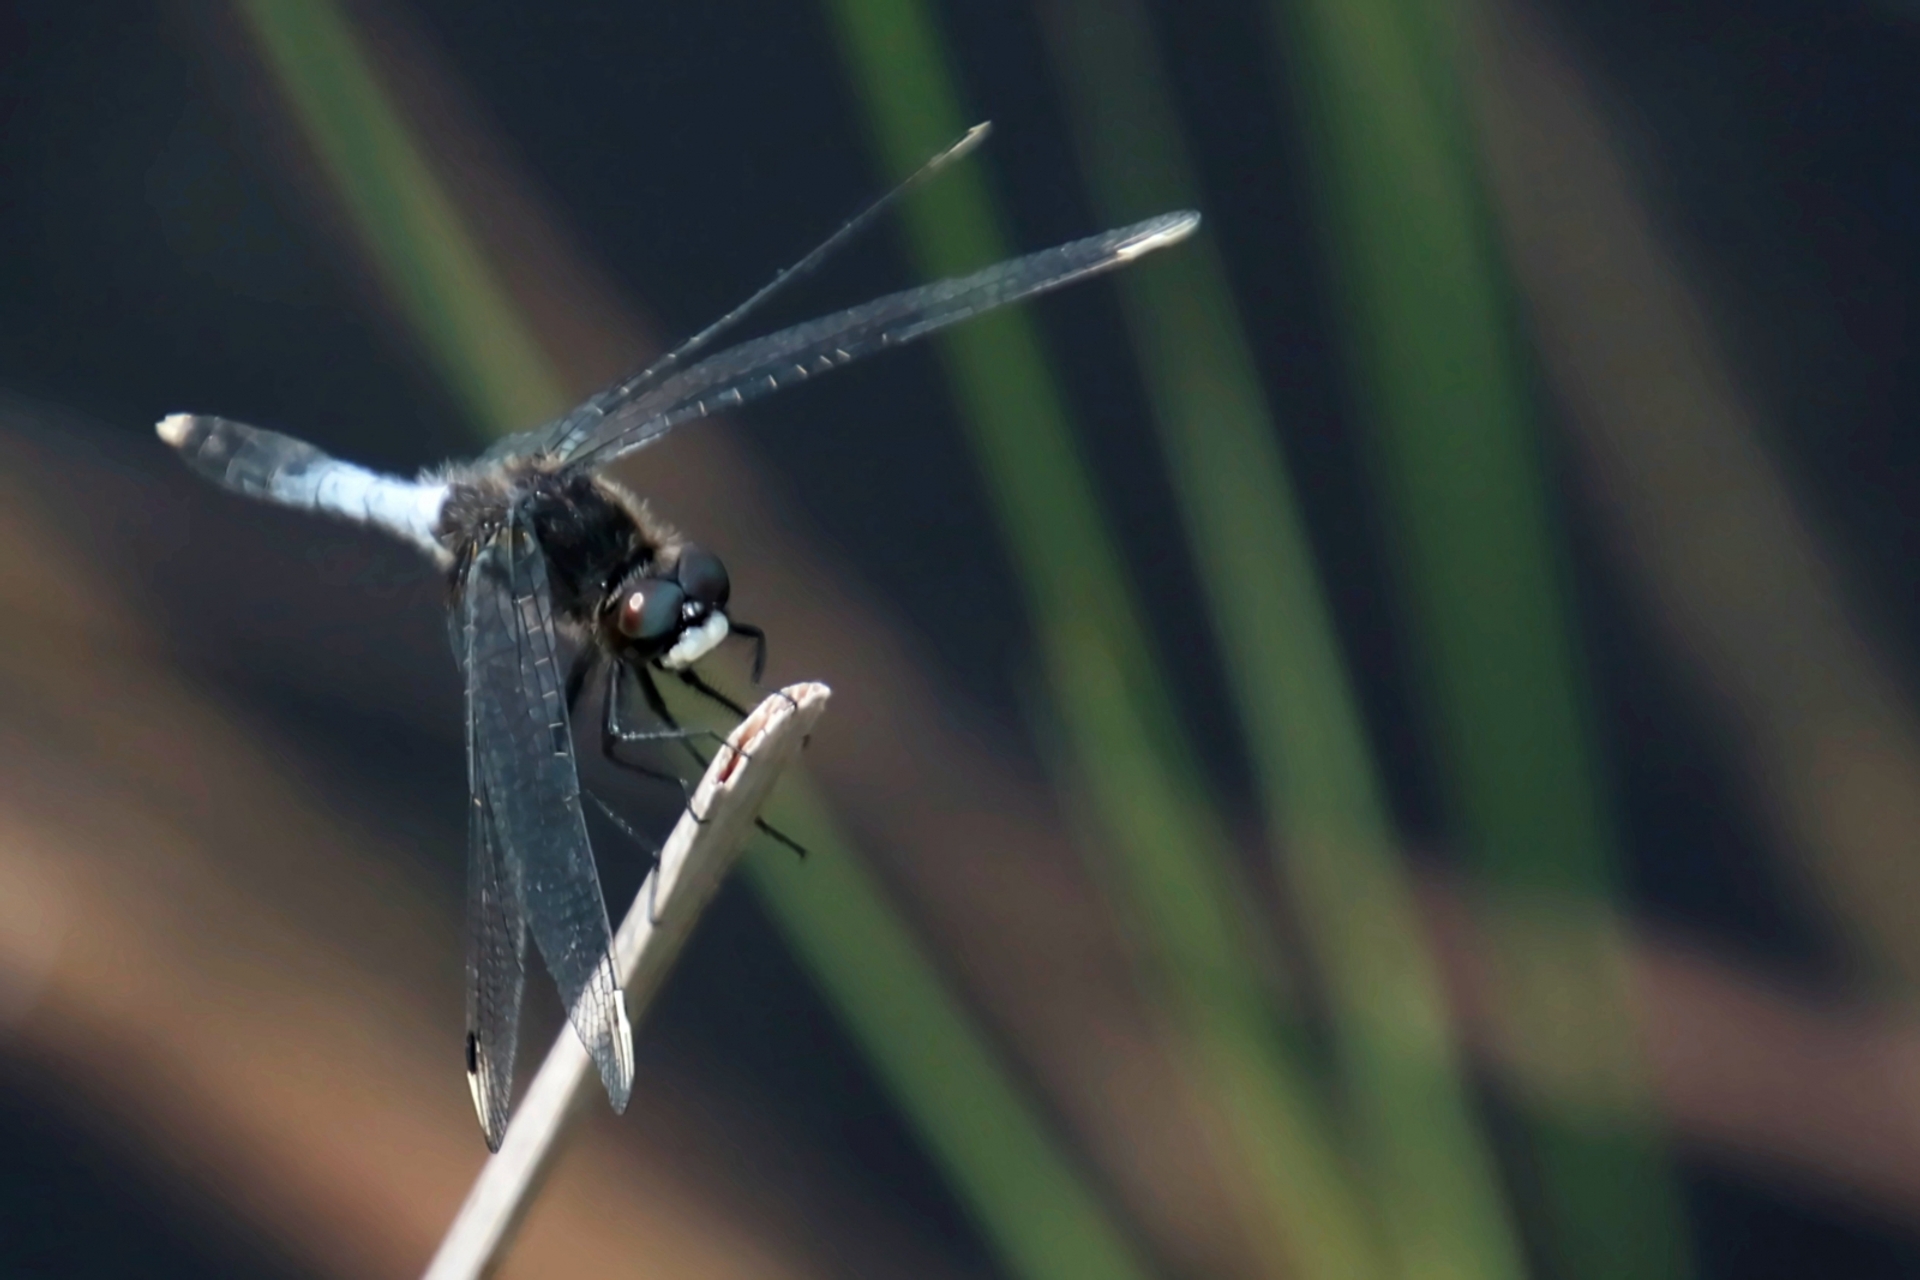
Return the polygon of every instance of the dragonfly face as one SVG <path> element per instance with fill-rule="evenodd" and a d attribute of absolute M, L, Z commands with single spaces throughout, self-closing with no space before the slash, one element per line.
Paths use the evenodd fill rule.
<path fill-rule="evenodd" d="M 607 660 L 682 672 L 710 653 L 733 632 L 726 613 L 731 581 L 718 556 L 688 542 L 651 515 L 644 503 L 601 476 L 553 472 L 538 464 L 521 463 L 495 468 L 453 469 L 448 497 L 436 533 L 452 561 L 456 593 L 468 560 L 502 528 L 523 520 L 546 559 L 555 620 L 581 644 L 595 646 Z"/>
<path fill-rule="evenodd" d="M 730 579 L 717 556 L 685 542 L 603 474 L 604 467 L 685 425 L 979 315 L 1126 264 L 1187 237 L 1200 221 L 1191 211 L 1170 214 L 870 302 L 694 359 L 773 292 L 814 268 L 914 185 L 973 148 L 987 133 L 980 125 L 742 304 L 652 366 L 603 390 L 552 423 L 499 441 L 477 458 L 407 479 L 374 473 L 330 457 L 304 441 L 217 417 L 176 413 L 158 424 L 158 435 L 203 475 L 233 491 L 378 527 L 416 545 L 452 574 L 449 638 L 465 680 L 469 805 L 466 1069 L 487 1145 L 499 1148 L 510 1105 L 527 942 L 537 947 L 616 1110 L 624 1109 L 633 1079 L 632 1045 L 606 911 L 586 829 L 574 756 L 572 717 L 591 677 L 604 674 L 600 749 L 615 765 L 662 776 L 618 756 L 621 746 L 694 737 L 677 726 L 650 674 L 661 671 L 743 715 L 745 710 L 700 679 L 693 666 L 732 635 L 753 640 L 756 683 L 766 655 L 763 634 L 729 615 Z M 625 725 L 622 708 L 636 686 L 661 729 L 637 730 Z M 562 672 L 562 636 L 577 643 L 571 667 Z"/>
<path fill-rule="evenodd" d="M 682 547 L 676 562 L 672 567 L 649 565 L 638 567 L 625 576 L 608 599 L 604 612 L 614 635 L 627 646 L 625 656 L 655 662 L 668 671 L 684 670 L 713 650 L 729 635 L 730 625 L 724 610 L 731 586 L 724 567 L 714 554 L 690 545 Z M 617 643 L 607 646 L 619 652 Z"/>

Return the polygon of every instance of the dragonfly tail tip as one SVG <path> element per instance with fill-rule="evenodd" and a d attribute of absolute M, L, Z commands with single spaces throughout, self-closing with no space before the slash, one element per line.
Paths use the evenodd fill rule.
<path fill-rule="evenodd" d="M 194 414 L 174 413 L 162 418 L 156 425 L 156 432 L 163 441 L 176 448 L 184 446 L 190 435 L 194 420 Z"/>

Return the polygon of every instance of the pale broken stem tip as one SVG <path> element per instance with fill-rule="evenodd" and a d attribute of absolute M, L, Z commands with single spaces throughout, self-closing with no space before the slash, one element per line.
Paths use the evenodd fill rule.
<path fill-rule="evenodd" d="M 1200 224 L 1200 215 L 1192 211 L 1184 211 L 1176 215 L 1170 215 L 1157 228 L 1115 251 L 1116 260 L 1128 262 L 1186 239 Z"/>
<path fill-rule="evenodd" d="M 690 933 L 753 832 L 755 819 L 783 769 L 798 753 L 825 708 L 830 690 L 820 683 L 793 685 L 764 699 L 727 737 L 731 749 L 720 750 L 688 803 L 701 820 L 684 811 L 616 933 L 614 947 L 616 968 L 631 1022 L 638 1026 Z M 562 1031 L 522 1099 L 498 1151 L 486 1162 L 425 1274 L 428 1280 L 464 1280 L 487 1275 L 497 1266 L 540 1187 L 565 1132 L 597 1085 L 591 1059 L 570 1027 Z"/>

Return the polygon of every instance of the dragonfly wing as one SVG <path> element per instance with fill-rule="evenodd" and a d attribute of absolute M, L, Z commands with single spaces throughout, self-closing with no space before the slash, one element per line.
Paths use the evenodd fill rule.
<path fill-rule="evenodd" d="M 854 240 L 911 191 L 975 149 L 989 135 L 990 125 L 983 122 L 924 163 L 915 173 L 858 212 L 831 235 L 726 314 L 636 374 L 609 385 L 557 421 L 494 446 L 509 458 L 539 452 L 565 457 L 598 430 L 608 408 L 633 399 L 687 363 L 718 336 L 737 325 L 770 298 L 805 276 Z"/>
<path fill-rule="evenodd" d="M 466 1068 L 474 1104 L 489 1150 L 498 1151 L 510 1112 L 523 989 L 526 922 L 524 891 L 515 867 L 506 859 L 487 794 L 481 763 L 478 689 L 474 675 L 480 594 L 471 588 L 476 561 L 472 562 L 450 625 L 454 650 L 466 679 L 465 729 L 470 800 L 469 825 L 466 975 Z"/>
<path fill-rule="evenodd" d="M 475 727 L 473 742 L 486 812 L 509 894 L 518 890 L 526 925 L 565 1002 L 571 1024 L 595 1062 L 615 1110 L 625 1110 L 633 1075 L 631 1034 L 611 952 L 612 935 L 582 811 L 544 555 L 528 527 L 517 518 L 476 553 L 465 582 L 462 604 L 472 618 L 468 682 Z"/>
<path fill-rule="evenodd" d="M 476 464 L 497 464 L 553 452 L 558 444 L 566 438 L 569 425 L 581 410 L 575 409 L 564 418 L 551 421 L 540 426 L 507 435 L 496 440 L 472 461 Z"/>
<path fill-rule="evenodd" d="M 1198 225 L 1199 214 L 1182 211 L 994 265 L 974 274 L 903 291 L 736 346 L 628 393 L 619 383 L 569 414 L 563 463 L 570 467 L 599 468 L 661 437 L 676 426 L 740 404 L 879 351 L 903 345 L 958 322 L 1113 268 L 1186 237 Z"/>

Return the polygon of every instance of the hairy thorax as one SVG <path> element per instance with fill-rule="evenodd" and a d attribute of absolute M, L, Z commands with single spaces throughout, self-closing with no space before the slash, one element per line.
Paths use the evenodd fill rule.
<path fill-rule="evenodd" d="M 598 475 L 558 472 L 536 461 L 519 461 L 502 470 L 475 473 L 456 468 L 445 477 L 450 487 L 436 535 L 458 565 L 506 524 L 515 506 L 523 512 L 546 559 L 555 618 L 579 639 L 600 629 L 607 602 L 622 581 L 636 575 L 659 576 L 670 573 L 683 543 L 673 530 L 651 515 L 642 500 Z"/>

